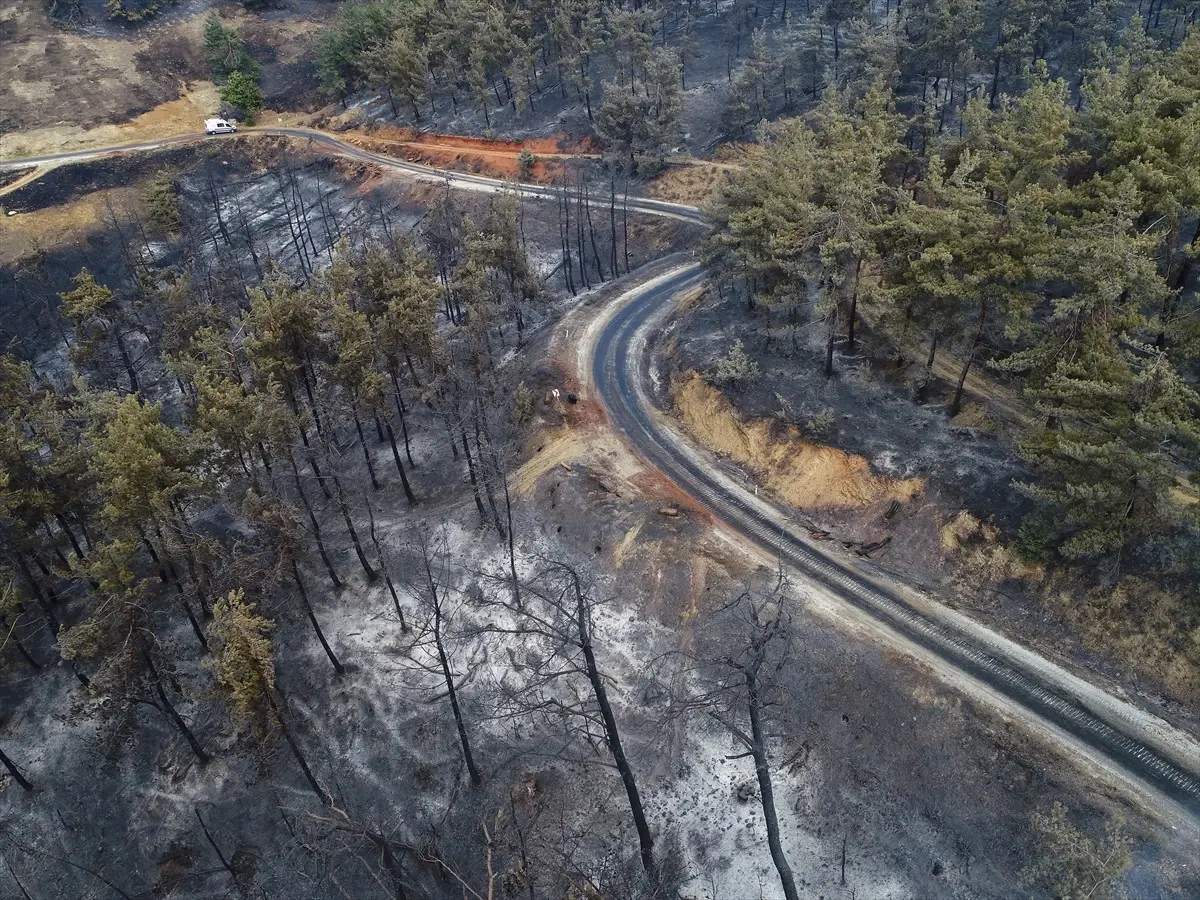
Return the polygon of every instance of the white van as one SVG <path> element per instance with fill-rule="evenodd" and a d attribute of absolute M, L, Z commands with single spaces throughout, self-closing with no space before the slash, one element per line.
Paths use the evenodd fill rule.
<path fill-rule="evenodd" d="M 237 131 L 236 123 L 218 118 L 213 118 L 205 120 L 205 133 L 209 135 L 229 133 L 233 133 Z"/>

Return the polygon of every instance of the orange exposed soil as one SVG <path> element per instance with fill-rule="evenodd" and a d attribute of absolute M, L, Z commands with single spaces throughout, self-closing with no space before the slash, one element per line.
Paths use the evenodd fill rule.
<path fill-rule="evenodd" d="M 589 140 L 579 144 L 568 144 L 559 138 L 542 138 L 525 141 L 494 140 L 421 132 L 393 126 L 384 126 L 372 130 L 369 134 L 358 132 L 339 135 L 342 139 L 371 151 L 436 167 L 502 178 L 516 178 L 519 170 L 518 157 L 521 151 L 527 148 L 538 157 L 530 180 L 536 182 L 550 182 L 561 170 L 562 161 L 577 158 L 597 158 L 599 154 Z"/>
<path fill-rule="evenodd" d="M 563 138 L 532 138 L 524 141 L 498 140 L 422 132 L 395 126 L 383 126 L 372 131 L 371 138 L 390 143 L 397 143 L 435 148 L 468 150 L 486 153 L 518 154 L 527 147 L 534 154 L 544 156 L 598 156 L 599 152 L 590 140 L 579 143 L 569 143 Z"/>
<path fill-rule="evenodd" d="M 706 446 L 748 467 L 758 475 L 767 489 L 794 506 L 809 509 L 842 509 L 863 507 L 883 499 L 908 500 L 925 488 L 921 478 L 898 480 L 874 474 L 864 458 L 804 439 L 796 428 L 768 419 L 741 421 L 728 400 L 695 373 L 675 386 L 676 407 L 687 429 Z"/>

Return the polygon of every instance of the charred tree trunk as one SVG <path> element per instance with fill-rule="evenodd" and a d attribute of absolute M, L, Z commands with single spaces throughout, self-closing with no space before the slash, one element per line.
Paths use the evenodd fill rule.
<path fill-rule="evenodd" d="M 296 562 L 294 558 L 290 560 L 293 576 L 305 611 L 323 649 L 330 661 L 337 675 L 345 675 L 345 669 L 332 650 L 320 626 L 307 594 Z"/>
<path fill-rule="evenodd" d="M 858 292 L 859 274 L 861 266 L 861 260 L 856 260 L 853 279 L 854 285 L 851 297 L 849 314 L 847 347 L 850 353 L 855 351 L 855 333 Z"/>
<path fill-rule="evenodd" d="M 584 243 L 584 219 L 583 208 L 582 176 L 580 174 L 576 190 L 576 218 L 575 222 L 576 242 L 579 264 L 580 277 L 586 290 L 590 290 L 591 285 L 587 272 L 586 250 Z"/>
<path fill-rule="evenodd" d="M 958 414 L 961 409 L 965 383 L 980 341 L 985 323 L 987 311 L 987 302 L 985 298 L 981 303 L 977 325 L 972 342 L 958 379 L 954 396 L 949 411 L 949 416 L 952 418 Z"/>
<path fill-rule="evenodd" d="M 574 586 L 576 597 L 576 627 L 578 632 L 580 647 L 584 655 L 586 675 L 594 693 L 604 726 L 606 739 L 616 767 L 622 779 L 639 839 L 641 862 L 652 883 L 657 883 L 658 874 L 653 852 L 653 840 L 633 772 L 623 749 L 616 720 L 606 690 L 603 677 L 598 668 L 592 643 L 589 617 L 581 588 L 576 579 Z"/>
<path fill-rule="evenodd" d="M 558 198 L 560 243 L 562 256 L 562 267 L 565 285 L 573 297 L 576 293 L 573 277 L 573 269 L 570 249 L 569 212 L 565 183 Z"/>
<path fill-rule="evenodd" d="M 148 651 L 143 650 L 143 658 L 149 672 L 163 712 L 172 722 L 185 738 L 201 766 L 207 764 L 211 758 L 188 727 L 183 719 L 170 701 L 162 684 L 161 678 Z"/>
<path fill-rule="evenodd" d="M 474 426 L 477 456 L 485 494 L 494 524 L 502 538 L 506 535 L 506 531 L 500 517 L 492 486 L 492 475 L 489 471 L 483 453 L 479 420 L 480 414 L 477 403 Z"/>
<path fill-rule="evenodd" d="M 415 505 L 416 499 L 413 493 L 398 451 L 393 428 L 390 421 L 385 421 L 387 436 L 401 480 L 407 503 L 411 506 Z M 406 434 L 406 452 L 408 450 Z"/>
<path fill-rule="evenodd" d="M 207 841 L 214 850 L 223 867 L 232 877 L 237 878 L 237 873 L 225 856 L 211 834 L 198 809 L 194 806 L 194 812 L 204 835 Z"/>
<path fill-rule="evenodd" d="M 391 366 L 391 376 L 394 388 L 394 398 L 398 416 L 401 424 L 405 448 L 405 454 L 410 466 L 415 466 L 411 453 L 409 436 L 406 421 L 406 410 L 401 393 L 397 375 L 394 366 Z"/>
<path fill-rule="evenodd" d="M 610 173 L 610 206 L 609 210 L 610 226 L 610 268 L 615 279 L 619 273 L 619 269 L 617 253 L 618 238 L 617 233 L 615 195 L 615 171 Z"/>
<path fill-rule="evenodd" d="M 477 480 L 474 462 L 471 455 L 469 445 L 465 428 L 461 428 L 461 441 L 463 450 L 465 454 L 470 480 L 472 487 L 475 502 L 480 518 L 481 522 L 486 522 L 487 516 L 479 490 L 478 480 Z"/>
<path fill-rule="evenodd" d="M 369 498 L 367 498 L 366 503 L 369 520 L 369 533 L 376 555 L 377 563 L 390 593 L 403 632 L 407 633 L 409 629 L 395 586 L 390 574 L 390 570 L 383 552 L 382 544 L 378 539 L 373 511 Z"/>
<path fill-rule="evenodd" d="M 824 374 L 827 379 L 834 375 L 834 349 L 838 320 L 838 310 L 836 302 L 830 312 L 830 320 L 827 337 L 824 370 Z"/>
<path fill-rule="evenodd" d="M 583 197 L 584 209 L 591 248 L 598 277 L 602 283 L 605 279 L 605 275 L 596 241 L 595 231 L 592 220 L 591 213 L 590 195 L 585 184 L 583 189 L 584 193 Z"/>
<path fill-rule="evenodd" d="M 367 577 L 368 581 L 373 582 L 377 579 L 378 575 L 370 564 L 364 552 L 358 535 L 351 518 L 345 494 L 340 481 L 336 475 L 331 475 L 333 481 L 339 509 L 341 513 L 357 557 Z"/>
<path fill-rule="evenodd" d="M 122 363 L 130 383 L 130 392 L 138 397 L 140 402 L 140 383 L 135 369 L 132 362 L 132 358 L 121 332 L 120 324 L 114 321 L 113 330 L 115 340 Z"/>
<path fill-rule="evenodd" d="M 521 600 L 519 584 L 515 562 L 515 537 L 514 533 L 511 500 L 506 477 L 502 475 L 501 480 L 504 490 L 507 524 L 507 536 L 513 597 L 514 604 L 519 610 L 521 607 Z"/>
<path fill-rule="evenodd" d="M 628 206 L 629 178 L 628 173 L 625 180 L 625 190 L 623 196 L 622 225 L 623 241 L 623 250 L 624 266 L 626 274 L 630 273 L 629 250 Z"/>
<path fill-rule="evenodd" d="M 922 380 L 919 385 L 916 398 L 918 403 L 924 403 L 927 397 L 929 389 L 933 379 L 933 367 L 936 356 L 938 341 L 940 336 L 939 332 L 936 328 L 932 334 L 930 348 L 925 367 L 925 372 Z"/>
<path fill-rule="evenodd" d="M 314 793 L 322 804 L 327 807 L 332 806 L 332 799 L 328 793 L 315 778 L 289 727 L 283 717 L 273 696 L 268 695 L 268 701 L 271 707 L 275 720 L 289 747 L 301 768 L 307 782 Z"/>
<path fill-rule="evenodd" d="M 77 559 L 82 562 L 85 558 L 85 554 L 63 515 L 56 512 L 54 515 L 55 520 L 67 538 Z"/>
<path fill-rule="evenodd" d="M 33 786 L 29 780 L 27 780 L 10 758 L 5 755 L 0 749 L 0 763 L 2 763 L 17 783 L 27 792 L 33 792 Z"/>
<path fill-rule="evenodd" d="M 476 788 L 482 785 L 482 777 L 475 764 L 458 697 L 453 675 L 445 649 L 442 632 L 443 620 L 441 601 L 436 581 L 433 576 L 427 548 L 422 552 L 427 584 L 430 591 L 433 615 L 433 636 L 441 670 L 446 686 L 465 762 L 472 783 Z"/>
<path fill-rule="evenodd" d="M 369 476 L 373 489 L 379 491 L 379 486 L 367 441 L 366 441 L 356 405 L 353 409 L 353 417 Z M 394 438 L 393 440 L 393 450 L 394 448 Z"/>
<path fill-rule="evenodd" d="M 22 657 L 31 668 L 36 671 L 41 669 L 42 667 L 32 655 L 21 640 L 17 637 L 16 632 L 17 626 L 20 620 L 21 609 L 18 605 L 18 618 L 10 627 L 6 617 L 0 613 L 0 631 L 3 631 L 12 640 L 14 645 Z"/>
<path fill-rule="evenodd" d="M 744 672 L 751 729 L 751 751 L 754 760 L 771 856 L 778 873 L 785 900 L 798 900 L 798 894 L 793 874 L 782 848 L 766 745 L 766 739 L 760 718 L 761 706 L 755 668 L 750 666 Z"/>
<path fill-rule="evenodd" d="M 335 590 L 342 588 L 342 583 L 329 557 L 325 548 L 319 524 L 313 511 L 311 504 L 303 490 L 294 454 L 289 451 L 289 456 L 296 489 L 302 504 L 306 511 L 321 558 L 325 566 Z"/>

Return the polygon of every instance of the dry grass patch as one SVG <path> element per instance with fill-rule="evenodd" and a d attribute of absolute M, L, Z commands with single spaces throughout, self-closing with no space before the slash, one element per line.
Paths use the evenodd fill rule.
<path fill-rule="evenodd" d="M 1066 589 L 1053 591 L 1046 603 L 1068 622 L 1089 649 L 1112 654 L 1133 670 L 1162 684 L 1164 688 L 1192 710 L 1200 709 L 1200 626 L 1186 610 L 1184 599 L 1145 580 L 1131 576 L 1123 578 L 1113 587 L 1098 587 L 1089 591 L 1080 599 L 1077 594 Z"/>
<path fill-rule="evenodd" d="M 864 458 L 805 439 L 797 428 L 769 419 L 741 420 L 726 397 L 694 373 L 674 386 L 676 408 L 686 428 L 707 447 L 756 472 L 768 490 L 796 507 L 811 509 L 860 508 L 883 499 L 910 500 L 925 488 L 921 478 L 899 480 L 875 474 Z"/>
<path fill-rule="evenodd" d="M 652 197 L 667 201 L 695 205 L 700 205 L 708 200 L 717 186 L 727 175 L 727 168 L 697 162 L 693 164 L 671 166 L 662 174 L 649 183 L 649 191 Z"/>
<path fill-rule="evenodd" d="M 48 207 L 32 212 L 3 217 L 0 232 L 0 265 L 10 264 L 39 250 L 61 246 L 82 240 L 90 233 L 100 228 L 107 217 L 109 208 L 121 210 L 138 201 L 135 188 L 127 187 L 96 191 L 67 204 Z"/>
<path fill-rule="evenodd" d="M 951 421 L 954 426 L 974 429 L 989 434 L 997 434 L 1002 428 L 989 413 L 986 407 L 980 403 L 966 402 L 962 407 L 960 411 Z"/>
<path fill-rule="evenodd" d="M 982 522 L 963 509 L 952 520 L 941 527 L 939 534 L 941 546 L 944 552 L 957 558 L 956 579 L 965 587 L 973 591 L 982 585 L 994 585 L 1012 579 L 1039 581 L 1046 575 L 1043 567 L 1026 562 L 1012 549 L 1001 542 L 999 528 Z"/>

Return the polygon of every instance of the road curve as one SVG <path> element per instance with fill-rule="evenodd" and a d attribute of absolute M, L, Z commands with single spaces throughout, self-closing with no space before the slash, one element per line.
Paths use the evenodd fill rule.
<path fill-rule="evenodd" d="M 786 516 L 742 495 L 702 465 L 661 428 L 644 388 L 648 375 L 643 349 L 647 331 L 661 320 L 677 296 L 702 282 L 702 270 L 693 264 L 630 293 L 597 338 L 591 365 L 594 385 L 613 422 L 633 448 L 706 509 L 760 547 L 790 564 L 810 580 L 1033 714 L 1054 725 L 1176 801 L 1194 816 L 1200 816 L 1200 768 L 1193 755 L 1173 753 L 1147 735 L 1148 729 L 1132 710 L 1113 697 L 1102 712 L 1026 663 L 1033 655 L 1004 653 L 919 608 L 891 590 L 799 538 L 784 524 Z M 554 189 L 434 168 L 368 151 L 321 130 L 266 126 L 243 129 L 239 134 L 266 135 L 306 141 L 315 148 L 445 183 L 453 188 L 493 193 L 508 191 L 536 200 L 555 196 Z M 147 152 L 198 141 L 230 139 L 194 134 L 22 159 L 0 160 L 0 171 L 66 165 L 124 153 Z M 630 196 L 627 207 L 641 213 L 705 225 L 706 217 L 696 207 Z"/>
<path fill-rule="evenodd" d="M 0 171 L 68 165 L 121 154 L 152 152 L 169 147 L 202 141 L 229 140 L 244 135 L 260 135 L 281 137 L 308 142 L 317 149 L 412 174 L 419 177 L 446 183 L 455 188 L 493 193 L 504 191 L 515 192 L 521 196 L 535 199 L 555 197 L 555 188 L 519 183 L 466 173 L 440 169 L 372 152 L 344 141 L 330 133 L 310 128 L 257 126 L 244 128 L 234 135 L 209 136 L 199 133 L 84 150 L 17 159 L 0 160 Z M 642 213 L 680 220 L 700 225 L 707 225 L 707 218 L 695 207 L 640 197 L 628 196 L 627 207 Z M 607 206 L 607 201 L 598 198 L 591 202 L 598 206 Z"/>
<path fill-rule="evenodd" d="M 702 269 L 690 265 L 625 295 L 618 310 L 597 335 L 591 362 L 593 383 L 613 422 L 633 448 L 697 502 L 754 543 L 798 570 L 802 575 L 983 684 L 1069 734 L 1176 801 L 1194 816 L 1200 816 L 1200 769 L 1149 740 L 1130 707 L 1123 713 L 1114 697 L 1103 715 L 1039 672 L 926 611 L 858 571 L 797 537 L 786 525 L 784 513 L 768 514 L 766 505 L 749 498 L 710 471 L 662 427 L 647 395 L 648 359 L 645 350 L 647 335 L 660 326 L 674 299 L 703 281 Z"/>

